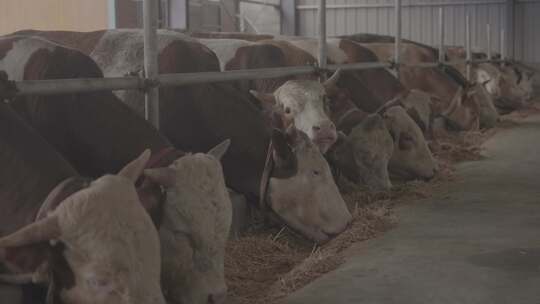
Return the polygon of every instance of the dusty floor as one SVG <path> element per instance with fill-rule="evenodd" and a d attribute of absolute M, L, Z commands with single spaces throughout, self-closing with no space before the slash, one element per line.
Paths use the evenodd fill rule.
<path fill-rule="evenodd" d="M 452 180 L 442 185 L 433 196 L 414 204 L 399 205 L 394 210 L 398 219 L 398 227 L 375 239 L 354 244 L 342 254 L 345 260 L 338 269 L 320 278 L 288 297 L 284 302 L 290 304 L 311 303 L 381 303 L 419 304 L 426 303 L 484 303 L 488 304 L 507 303 L 540 303 L 540 115 L 536 114 L 524 119 L 522 113 L 515 113 L 514 118 L 520 121 L 506 120 L 501 129 L 483 145 L 484 159 L 459 164 Z"/>

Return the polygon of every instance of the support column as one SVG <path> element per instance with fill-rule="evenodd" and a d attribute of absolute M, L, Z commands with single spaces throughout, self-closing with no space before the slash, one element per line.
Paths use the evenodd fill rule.
<path fill-rule="evenodd" d="M 151 81 L 157 81 L 158 71 L 157 33 L 158 5 L 157 0 L 144 0 L 143 11 L 144 37 L 144 57 L 145 77 Z M 145 100 L 145 116 L 155 127 L 159 129 L 159 91 L 157 87 L 146 90 Z"/>
<path fill-rule="evenodd" d="M 297 8 L 296 10 L 297 0 L 281 0 L 280 7 L 280 26 L 281 30 L 280 31 L 282 35 L 286 35 L 293 36 L 298 35 L 297 30 Z"/>
<path fill-rule="evenodd" d="M 319 34 L 319 41 L 318 48 L 319 46 L 318 59 L 318 63 L 320 68 L 322 69 L 326 68 L 327 64 L 327 55 L 326 32 L 326 0 L 319 0 L 318 16 Z"/>
<path fill-rule="evenodd" d="M 395 66 L 396 76 L 399 80 L 399 69 L 401 61 L 400 60 L 401 39 L 402 33 L 402 24 L 401 20 L 402 20 L 401 0 L 395 0 L 395 7 L 394 12 L 395 16 L 395 30 L 394 53 L 394 62 Z"/>

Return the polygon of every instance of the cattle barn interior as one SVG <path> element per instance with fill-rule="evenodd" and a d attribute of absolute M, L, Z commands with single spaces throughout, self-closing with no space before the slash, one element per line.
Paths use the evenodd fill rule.
<path fill-rule="evenodd" d="M 39 0 L 1 0 L 0 9 L 0 189 L 0 304 L 148 304 L 461 303 L 465 304 L 540 303 L 540 156 L 540 0 Z"/>

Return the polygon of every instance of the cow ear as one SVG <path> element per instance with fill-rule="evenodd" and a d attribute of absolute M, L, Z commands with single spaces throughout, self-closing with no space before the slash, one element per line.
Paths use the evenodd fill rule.
<path fill-rule="evenodd" d="M 264 93 L 254 90 L 249 90 L 250 94 L 254 96 L 255 98 L 261 102 L 263 106 L 266 105 L 270 105 L 274 106 L 276 104 L 276 100 L 274 95 L 269 93 Z"/>
<path fill-rule="evenodd" d="M 300 132 L 294 125 L 292 125 L 288 127 L 286 131 L 286 140 L 288 144 L 292 147 L 296 146 L 301 139 L 302 134 Z"/>
<path fill-rule="evenodd" d="M 272 156 L 276 166 L 277 172 L 291 172 L 296 170 L 296 159 L 293 151 L 290 145 L 289 146 L 287 135 L 278 129 L 274 129 L 272 136 L 272 142 L 274 150 Z"/>
<path fill-rule="evenodd" d="M 61 230 L 58 215 L 54 214 L 34 222 L 7 236 L 0 238 L 0 248 L 13 247 L 17 247 L 29 245 L 60 238 L 61 234 Z"/>
<path fill-rule="evenodd" d="M 382 114 L 384 124 L 386 128 L 389 132 L 395 144 L 399 139 L 399 132 L 394 128 L 396 117 L 387 111 Z"/>
<path fill-rule="evenodd" d="M 146 149 L 139 157 L 129 163 L 123 168 L 119 171 L 118 175 L 127 178 L 134 183 L 140 177 L 150 158 L 151 153 L 149 149 Z"/>
<path fill-rule="evenodd" d="M 231 140 L 229 139 L 224 140 L 224 141 L 217 145 L 209 151 L 206 153 L 213 156 L 220 161 L 229 148 L 231 143 Z"/>
<path fill-rule="evenodd" d="M 162 167 L 164 168 L 156 168 L 148 169 L 144 170 L 144 176 L 151 180 L 151 181 L 167 188 L 169 187 L 173 187 L 175 183 L 175 176 L 176 178 L 175 170 L 171 168 L 167 167 Z"/>

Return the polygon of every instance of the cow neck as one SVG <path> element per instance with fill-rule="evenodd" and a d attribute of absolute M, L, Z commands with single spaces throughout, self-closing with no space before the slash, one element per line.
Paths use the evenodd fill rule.
<path fill-rule="evenodd" d="M 273 154 L 274 150 L 273 140 L 271 139 L 268 145 L 267 154 L 266 153 L 265 163 L 262 175 L 260 184 L 259 197 L 259 205 L 260 209 L 265 217 L 268 211 L 269 207 L 267 199 L 268 193 L 268 189 L 270 178 L 274 168 Z"/>
<path fill-rule="evenodd" d="M 347 119 L 352 115 L 355 113 L 364 114 L 365 114 L 364 112 L 355 107 L 352 107 L 348 110 L 336 120 L 336 126 L 338 129 L 338 130 L 342 128 L 342 126 Z"/>

